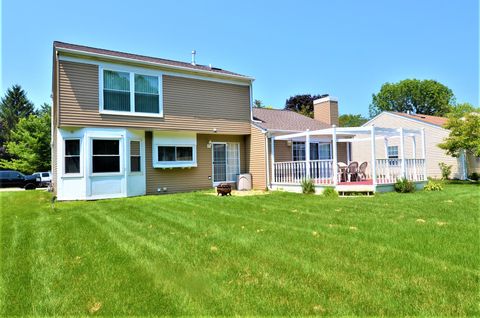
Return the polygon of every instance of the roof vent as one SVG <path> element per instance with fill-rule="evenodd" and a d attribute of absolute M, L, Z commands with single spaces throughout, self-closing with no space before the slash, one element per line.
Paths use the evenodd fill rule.
<path fill-rule="evenodd" d="M 196 65 L 195 59 L 196 55 L 196 50 L 192 50 L 191 55 L 192 53 L 192 60 L 191 64 L 194 65 Z"/>

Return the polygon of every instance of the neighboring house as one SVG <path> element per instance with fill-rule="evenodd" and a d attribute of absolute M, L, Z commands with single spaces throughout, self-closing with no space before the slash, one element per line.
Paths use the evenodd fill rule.
<path fill-rule="evenodd" d="M 445 151 L 437 146 L 449 135 L 450 131 L 442 127 L 446 124 L 447 119 L 443 117 L 433 116 L 418 114 L 411 114 L 395 112 L 383 112 L 378 115 L 363 125 L 364 127 L 375 125 L 375 127 L 401 127 L 419 129 L 423 128 L 425 130 L 426 140 L 427 176 L 435 178 L 440 178 L 442 174 L 438 164 L 442 162 L 452 166 L 452 178 L 465 179 L 468 173 L 480 171 L 480 158 L 463 155 L 457 158 L 447 155 Z M 393 159 L 398 158 L 400 145 L 398 139 L 377 140 L 377 150 L 378 156 L 382 156 Z M 410 138 L 405 138 L 405 151 L 406 155 L 411 155 L 413 147 L 417 147 L 417 151 L 422 146 L 417 143 L 415 146 Z M 357 155 L 362 158 L 362 150 L 360 144 L 352 150 Z M 471 171 L 467 171 L 467 159 L 469 162 L 468 166 Z M 368 156 L 363 153 L 363 157 Z"/>
<path fill-rule="evenodd" d="M 95 199 L 175 192 L 209 188 L 221 182 L 235 182 L 238 174 L 250 171 L 250 161 L 252 86 L 253 78 L 212 67 L 58 42 L 54 42 L 53 51 L 52 163 L 53 186 L 59 200 Z"/>

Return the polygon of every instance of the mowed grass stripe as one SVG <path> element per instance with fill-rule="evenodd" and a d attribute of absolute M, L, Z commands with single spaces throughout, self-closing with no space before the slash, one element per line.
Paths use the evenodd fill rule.
<path fill-rule="evenodd" d="M 22 314 L 65 315 L 90 314 L 95 307 L 98 314 L 111 315 L 188 315 L 307 315 L 311 314 L 360 315 L 478 315 L 479 252 L 478 187 L 467 185 L 448 185 L 445 191 L 438 193 L 419 192 L 412 195 L 385 194 L 372 198 L 333 199 L 282 193 L 276 193 L 263 196 L 222 198 L 202 192 L 154 197 L 144 197 L 92 202 L 59 202 L 54 213 L 50 208 L 48 194 L 35 192 L 0 194 L 1 205 L 2 255 L 8 255 L 8 264 L 1 263 L 2 314 Z M 28 236 L 34 243 L 23 245 L 35 261 L 23 263 L 16 253 Z M 19 286 L 19 277 L 27 277 L 30 270 L 31 289 Z M 10 301 L 17 296 L 29 299 L 22 304 Z M 4 207 L 21 207 L 14 211 Z M 426 223 L 418 223 L 416 219 L 424 219 Z M 8 281 L 12 273 L 15 280 Z"/>

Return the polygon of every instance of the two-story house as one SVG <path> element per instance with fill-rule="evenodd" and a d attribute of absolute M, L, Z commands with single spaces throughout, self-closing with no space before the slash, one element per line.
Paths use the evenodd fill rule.
<path fill-rule="evenodd" d="M 53 186 L 59 200 L 96 199 L 186 191 L 211 187 L 220 182 L 235 182 L 238 174 L 249 171 L 252 104 L 252 86 L 253 78 L 213 67 L 144 56 L 58 42 L 54 42 L 53 51 L 52 163 Z"/>

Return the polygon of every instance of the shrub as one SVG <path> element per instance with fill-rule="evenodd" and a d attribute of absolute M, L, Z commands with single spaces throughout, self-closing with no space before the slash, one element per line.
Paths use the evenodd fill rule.
<path fill-rule="evenodd" d="M 480 179 L 480 175 L 478 173 L 474 172 L 471 174 L 470 174 L 468 178 L 471 180 L 476 181 L 478 181 Z"/>
<path fill-rule="evenodd" d="M 310 179 L 304 179 L 303 181 L 302 179 L 301 185 L 302 189 L 302 193 L 307 194 L 311 194 L 315 193 L 315 187 L 313 181 Z"/>
<path fill-rule="evenodd" d="M 411 193 L 415 191 L 415 187 L 414 183 L 410 181 L 405 178 L 401 179 L 398 179 L 394 186 L 395 191 L 401 193 Z"/>
<path fill-rule="evenodd" d="M 338 197 L 338 192 L 333 188 L 328 187 L 324 189 L 323 194 L 326 197 Z"/>
<path fill-rule="evenodd" d="M 441 191 L 443 190 L 443 186 L 439 183 L 431 180 L 430 179 L 424 188 L 425 191 Z"/>
<path fill-rule="evenodd" d="M 441 172 L 442 176 L 442 180 L 446 180 L 449 179 L 451 173 L 452 165 L 448 165 L 443 162 L 440 162 L 439 165 Z"/>

